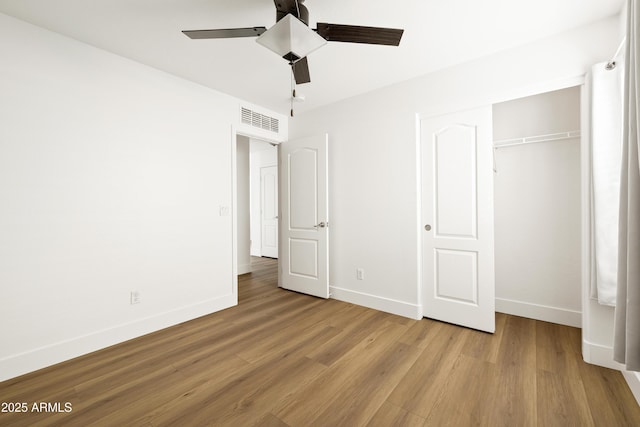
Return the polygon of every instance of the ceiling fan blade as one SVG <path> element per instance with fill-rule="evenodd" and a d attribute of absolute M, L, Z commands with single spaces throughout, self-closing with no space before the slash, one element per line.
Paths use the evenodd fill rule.
<path fill-rule="evenodd" d="M 305 57 L 292 64 L 292 68 L 296 84 L 302 84 L 311 82 L 310 76 L 307 57 Z"/>
<path fill-rule="evenodd" d="M 245 28 L 218 29 L 198 30 L 190 30 L 182 31 L 183 33 L 192 39 L 206 39 L 227 38 L 250 37 L 260 36 L 262 34 L 266 31 L 266 27 L 249 27 Z"/>
<path fill-rule="evenodd" d="M 284 17 L 288 14 L 292 14 L 294 16 L 299 19 L 307 25 L 309 24 L 309 13 L 307 8 L 302 4 L 305 0 L 273 0 L 276 8 L 276 21 L 278 21 Z"/>
<path fill-rule="evenodd" d="M 317 27 L 316 31 L 324 38 L 329 41 L 359 43 L 385 45 L 398 46 L 404 31 L 403 29 L 399 29 L 376 27 L 346 25 L 342 25 L 325 23 L 317 23 Z"/>
<path fill-rule="evenodd" d="M 277 11 L 285 14 L 290 13 L 296 15 L 297 13 L 297 7 L 296 0 L 274 0 L 274 3 Z M 298 3 L 299 4 L 302 2 Z"/>

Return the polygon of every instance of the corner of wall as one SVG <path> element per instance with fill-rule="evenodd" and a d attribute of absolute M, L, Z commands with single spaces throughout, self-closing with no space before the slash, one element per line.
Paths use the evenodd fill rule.
<path fill-rule="evenodd" d="M 8 357 L 0 360 L 0 382 L 41 369 L 120 343 L 225 309 L 237 305 L 237 298 L 236 294 L 231 294 L 149 317 L 53 344 Z"/>
<path fill-rule="evenodd" d="M 337 300 L 354 304 L 393 314 L 400 316 L 418 320 L 422 319 L 422 306 L 405 302 L 363 293 L 347 289 L 331 286 L 330 289 L 330 297 Z"/>
<path fill-rule="evenodd" d="M 640 406 L 640 373 L 636 372 L 624 371 L 623 369 L 622 373 L 634 396 Z"/>

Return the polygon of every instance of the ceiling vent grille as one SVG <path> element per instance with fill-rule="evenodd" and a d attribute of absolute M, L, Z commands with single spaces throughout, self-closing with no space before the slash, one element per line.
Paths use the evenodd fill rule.
<path fill-rule="evenodd" d="M 242 106 L 241 111 L 241 123 L 249 125 L 258 128 L 266 130 L 277 133 L 279 132 L 279 120 L 275 118 L 256 112 Z"/>

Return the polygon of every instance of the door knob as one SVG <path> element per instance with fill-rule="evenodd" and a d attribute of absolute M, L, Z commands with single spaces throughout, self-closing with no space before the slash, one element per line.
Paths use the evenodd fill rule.
<path fill-rule="evenodd" d="M 315 225 L 314 224 L 314 228 L 325 228 L 328 224 L 324 222 L 320 222 L 319 224 Z"/>
<path fill-rule="evenodd" d="M 431 225 L 428 224 L 424 226 L 424 227 L 426 231 L 430 231 L 431 229 Z"/>

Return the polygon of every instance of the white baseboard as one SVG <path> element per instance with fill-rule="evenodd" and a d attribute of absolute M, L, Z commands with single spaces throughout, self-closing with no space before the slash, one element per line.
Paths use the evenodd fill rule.
<path fill-rule="evenodd" d="M 244 274 L 249 273 L 252 271 L 251 266 L 251 264 L 241 264 L 243 265 L 238 265 L 237 270 L 237 274 L 240 275 Z"/>
<path fill-rule="evenodd" d="M 414 319 L 422 319 L 422 308 L 421 306 L 400 301 L 358 292 L 337 287 L 330 287 L 331 298 L 350 303 L 363 306 L 397 315 Z"/>
<path fill-rule="evenodd" d="M 233 294 L 209 300 L 117 326 L 43 347 L 7 357 L 0 360 L 0 382 L 99 350 L 153 332 L 237 305 L 237 298 Z"/>
<path fill-rule="evenodd" d="M 613 347 L 592 343 L 583 339 L 582 346 L 582 352 L 584 361 L 588 363 L 604 367 L 621 371 L 624 371 L 624 366 L 613 359 Z"/>
<path fill-rule="evenodd" d="M 634 396 L 640 406 L 640 373 L 627 371 L 621 371 Z"/>
<path fill-rule="evenodd" d="M 582 327 L 582 313 L 579 311 L 570 310 L 556 307 L 540 305 L 526 302 L 497 298 L 495 301 L 496 311 L 499 312 L 559 324 L 580 328 Z"/>
<path fill-rule="evenodd" d="M 582 350 L 583 358 L 585 362 L 607 368 L 621 371 L 638 404 L 640 405 L 640 373 L 634 372 L 626 371 L 624 365 L 613 360 L 613 349 L 612 347 L 596 344 L 583 340 L 582 345 Z"/>

